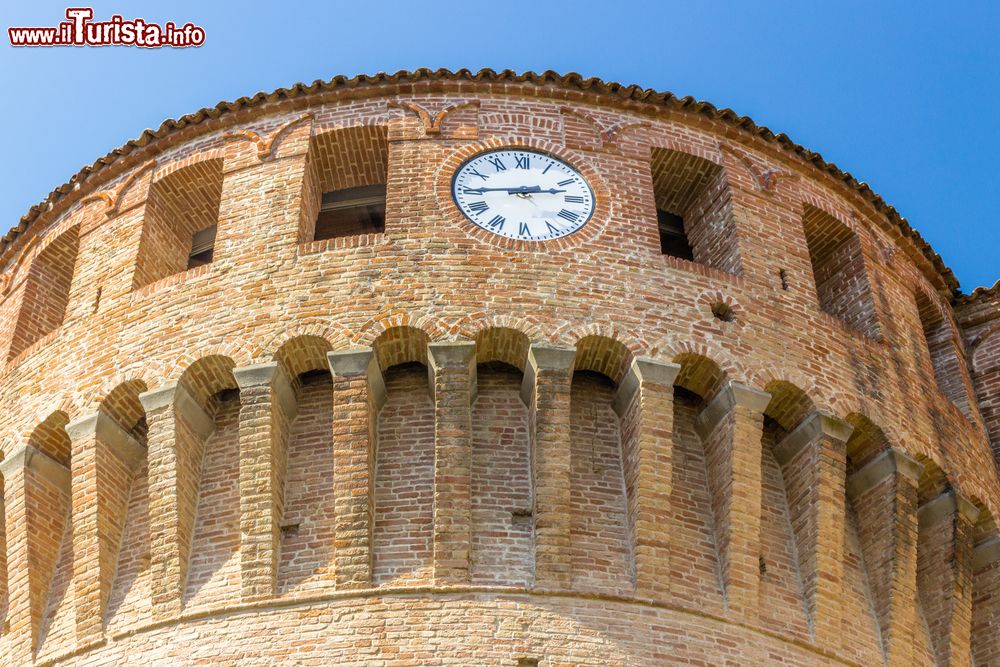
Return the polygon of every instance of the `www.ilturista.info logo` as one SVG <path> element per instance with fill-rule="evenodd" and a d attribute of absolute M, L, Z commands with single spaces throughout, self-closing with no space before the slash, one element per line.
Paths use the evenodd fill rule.
<path fill-rule="evenodd" d="M 108 21 L 98 22 L 92 21 L 94 9 L 87 7 L 66 9 L 66 20 L 53 27 L 8 27 L 8 34 L 11 45 L 17 47 L 62 46 L 133 46 L 147 48 L 171 47 L 178 48 L 201 46 L 205 40 L 205 29 L 189 22 L 179 28 L 173 21 L 161 25 L 138 18 L 127 20 L 119 15 L 113 15 Z"/>

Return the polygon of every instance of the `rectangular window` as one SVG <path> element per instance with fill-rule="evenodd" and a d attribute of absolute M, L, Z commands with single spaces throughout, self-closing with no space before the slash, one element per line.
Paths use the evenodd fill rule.
<path fill-rule="evenodd" d="M 803 226 L 820 306 L 823 311 L 839 319 L 846 325 L 863 333 L 873 339 L 881 339 L 881 332 L 859 238 L 847 225 L 828 213 L 806 204 L 803 217 Z"/>
<path fill-rule="evenodd" d="M 51 241 L 32 261 L 24 284 L 22 301 L 14 329 L 10 350 L 11 359 L 34 343 L 63 324 L 69 302 L 69 296 L 77 258 L 79 243 L 79 227 L 73 227 Z"/>
<path fill-rule="evenodd" d="M 217 229 L 217 225 L 213 225 L 195 233 L 192 239 L 192 247 L 189 255 L 187 268 L 192 269 L 212 262 Z"/>
<path fill-rule="evenodd" d="M 661 254 L 689 260 L 694 260 L 693 252 L 684 229 L 684 221 L 681 216 L 658 209 L 657 214 L 660 240 Z"/>
<path fill-rule="evenodd" d="M 386 188 L 383 184 L 344 189 L 324 193 L 316 223 L 314 241 L 340 237 L 383 232 L 385 227 Z"/>
<path fill-rule="evenodd" d="M 731 207 L 730 189 L 724 168 L 720 165 L 698 156 L 656 146 L 651 152 L 650 164 L 658 225 L 661 254 L 699 263 L 730 273 L 739 273 L 741 267 Z"/>
<path fill-rule="evenodd" d="M 143 226 L 133 281 L 133 289 L 139 289 L 168 277 L 208 263 L 212 261 L 215 234 L 221 204 L 223 180 L 223 159 L 216 158 L 194 163 L 172 172 L 152 183 L 146 200 Z"/>
<path fill-rule="evenodd" d="M 388 139 L 386 126 L 367 125 L 334 130 L 311 137 L 303 185 L 298 238 L 301 244 L 330 239 L 356 237 L 385 232 L 386 226 L 386 194 L 388 179 Z"/>
<path fill-rule="evenodd" d="M 943 309 L 935 304 L 931 297 L 921 291 L 917 291 L 915 298 L 925 343 L 936 383 L 941 392 L 967 415 L 971 415 L 970 399 L 971 389 L 968 385 L 968 373 L 963 361 L 964 355 L 960 342 L 951 324 L 944 316 Z"/>

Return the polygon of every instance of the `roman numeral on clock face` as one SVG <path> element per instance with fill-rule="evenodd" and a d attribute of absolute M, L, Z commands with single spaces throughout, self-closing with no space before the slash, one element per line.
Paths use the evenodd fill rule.
<path fill-rule="evenodd" d="M 523 237 L 530 236 L 530 230 L 527 224 L 521 221 L 519 228 L 518 235 Z"/>
<path fill-rule="evenodd" d="M 486 224 L 496 229 L 503 229 L 506 218 L 500 215 L 496 215 Z"/>
<path fill-rule="evenodd" d="M 492 157 L 487 159 L 494 167 L 497 172 L 506 171 L 506 166 L 499 157 Z"/>
<path fill-rule="evenodd" d="M 469 170 L 470 174 L 478 177 L 484 180 L 488 180 L 488 177 L 484 175 L 478 171 L 474 168 L 470 167 Z"/>
<path fill-rule="evenodd" d="M 484 201 L 477 201 L 469 204 L 468 207 L 469 209 L 479 215 L 489 209 L 489 205 Z"/>
<path fill-rule="evenodd" d="M 558 216 L 567 220 L 571 222 L 575 222 L 579 219 L 580 215 L 578 213 L 574 212 L 564 209 L 562 209 L 558 214 Z"/>
<path fill-rule="evenodd" d="M 568 203 L 579 203 L 581 204 L 585 202 L 585 198 L 581 196 L 569 195 L 565 195 L 564 200 Z"/>
<path fill-rule="evenodd" d="M 526 154 L 521 156 L 515 156 L 515 167 L 519 169 L 530 169 L 530 159 Z"/>
<path fill-rule="evenodd" d="M 559 182 L 558 185 L 562 187 L 566 187 L 574 182 L 574 179 L 570 178 Z"/>

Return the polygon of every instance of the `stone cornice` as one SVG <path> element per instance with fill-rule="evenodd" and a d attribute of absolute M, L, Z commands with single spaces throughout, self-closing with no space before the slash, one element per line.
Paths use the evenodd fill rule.
<path fill-rule="evenodd" d="M 89 416 L 73 421 L 66 426 L 66 432 L 74 442 L 80 439 L 91 437 L 99 438 L 109 446 L 129 469 L 134 471 L 145 456 L 147 450 L 138 440 L 125 430 L 113 419 L 103 411 L 99 410 Z"/>
<path fill-rule="evenodd" d="M 790 461 L 807 445 L 822 436 L 826 436 L 845 445 L 853 430 L 853 426 L 846 422 L 835 417 L 816 411 L 807 417 L 780 442 L 774 448 L 774 455 L 778 463 L 783 465 Z"/>
<path fill-rule="evenodd" d="M 147 413 L 153 413 L 172 405 L 176 414 L 182 415 L 196 432 L 202 437 L 206 437 L 213 431 L 215 426 L 214 419 L 196 399 L 180 384 L 173 384 L 140 394 L 139 399 Z"/>
<path fill-rule="evenodd" d="M 0 476 L 6 479 L 18 468 L 33 470 L 48 481 L 55 487 L 66 494 L 70 494 L 70 470 L 66 467 L 43 452 L 30 445 L 24 445 L 12 453 L 0 463 Z"/>
<path fill-rule="evenodd" d="M 743 407 L 757 413 L 763 413 L 771 399 L 771 394 L 734 382 L 728 382 L 716 395 L 702 411 L 697 418 L 695 428 L 703 439 L 708 437 L 725 417 L 731 413 L 737 406 Z"/>
<path fill-rule="evenodd" d="M 361 348 L 351 350 L 327 352 L 327 362 L 333 377 L 348 377 L 363 376 L 367 378 L 370 396 L 376 412 L 380 410 L 385 403 L 387 396 L 383 377 L 372 348 Z"/>
<path fill-rule="evenodd" d="M 576 350 L 572 348 L 566 348 L 550 345 L 532 343 L 529 348 L 521 390 L 521 397 L 525 405 L 531 405 L 538 370 L 547 371 L 563 372 L 571 377 L 575 361 Z"/>
<path fill-rule="evenodd" d="M 241 393 L 252 388 L 265 386 L 269 387 L 286 417 L 290 420 L 296 416 L 298 408 L 298 402 L 287 375 L 277 362 L 265 362 L 232 369 Z"/>
<path fill-rule="evenodd" d="M 897 473 L 916 482 L 922 473 L 924 466 L 906 454 L 896 449 L 891 449 L 884 452 L 848 478 L 846 488 L 848 497 L 856 498 L 871 488 L 891 474 Z"/>
<path fill-rule="evenodd" d="M 681 369 L 680 365 L 668 362 L 661 362 L 645 358 L 639 358 L 633 360 L 619 386 L 613 401 L 613 408 L 619 416 L 623 415 L 632 401 L 636 393 L 643 384 L 657 385 L 671 388 Z"/>

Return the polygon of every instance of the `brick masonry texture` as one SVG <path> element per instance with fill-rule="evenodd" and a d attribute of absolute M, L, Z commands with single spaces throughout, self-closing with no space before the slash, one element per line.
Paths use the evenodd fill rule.
<path fill-rule="evenodd" d="M 0 247 L 0 434 L 0 666 L 149 664 L 538 665 L 545 667 L 689 664 L 992 665 L 1000 661 L 1000 290 L 960 295 L 951 273 L 893 209 L 830 164 L 749 122 L 701 104 L 570 78 L 423 72 L 299 88 L 196 114 L 128 145 L 29 213 Z M 461 216 L 450 199 L 451 174 L 462 161 L 490 147 L 525 146 L 561 157 L 584 173 L 595 192 L 595 215 L 579 233 L 538 245 L 494 237 Z M 385 232 L 313 240 L 324 192 L 385 184 Z M 656 209 L 682 216 L 694 260 L 661 255 Z M 212 262 L 187 270 L 192 235 L 217 224 Z"/>

